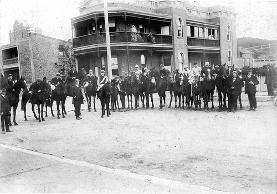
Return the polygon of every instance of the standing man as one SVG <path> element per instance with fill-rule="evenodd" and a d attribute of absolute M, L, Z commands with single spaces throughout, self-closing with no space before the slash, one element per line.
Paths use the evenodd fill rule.
<path fill-rule="evenodd" d="M 70 70 L 68 72 L 68 76 L 73 79 L 74 78 L 76 78 L 78 73 L 77 72 L 75 66 L 72 66 Z"/>
<path fill-rule="evenodd" d="M 248 73 L 247 77 L 245 79 L 245 92 L 248 96 L 250 107 L 249 111 L 250 110 L 254 110 L 254 112 L 257 107 L 256 96 L 256 85 L 260 84 L 259 83 L 258 79 L 257 78 L 257 77 L 252 74 L 252 70 L 251 69 Z"/>
<path fill-rule="evenodd" d="M 236 70 L 235 69 L 230 77 L 229 75 L 228 82 L 228 87 L 227 91 L 228 99 L 228 108 L 231 113 L 232 110 L 236 111 L 237 109 L 237 100 L 240 92 L 241 82 L 240 78 L 239 78 Z"/>
<path fill-rule="evenodd" d="M 266 69 L 265 76 L 265 83 L 267 86 L 268 96 L 272 96 L 274 95 L 273 92 L 273 73 L 272 68 L 269 64 Z"/>
<path fill-rule="evenodd" d="M 8 77 L 8 85 L 6 89 L 7 95 L 10 95 L 12 92 L 14 88 L 14 83 L 12 75 L 13 74 L 9 74 Z"/>
<path fill-rule="evenodd" d="M 208 70 L 209 69 L 211 73 L 212 71 L 212 70 L 210 66 L 209 62 L 205 62 L 205 64 L 201 71 L 201 76 L 204 77 L 205 77 L 206 74 L 207 76 Z"/>
<path fill-rule="evenodd" d="M 73 99 L 72 103 L 74 106 L 74 110 L 76 119 L 78 120 L 83 119 L 80 117 L 81 113 L 81 104 L 85 103 L 83 101 L 84 99 L 82 91 L 79 85 L 79 81 L 77 78 L 75 81 L 75 85 L 73 86 L 72 93 Z"/>
<path fill-rule="evenodd" d="M 6 94 L 6 89 L 4 88 L 2 89 L 1 90 L 1 98 L 0 96 L 1 102 L 0 110 L 1 118 L 1 123 L 2 133 L 4 134 L 6 132 L 13 132 L 9 130 L 10 117 L 11 115 L 10 110 L 11 108 L 9 104 L 8 98 Z"/>

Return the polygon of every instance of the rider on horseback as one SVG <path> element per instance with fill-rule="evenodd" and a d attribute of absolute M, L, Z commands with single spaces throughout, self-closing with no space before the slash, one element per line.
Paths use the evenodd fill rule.
<path fill-rule="evenodd" d="M 102 68 L 101 73 L 99 81 L 99 84 L 98 91 L 108 82 L 108 78 L 105 74 L 105 70 L 103 69 Z"/>
<path fill-rule="evenodd" d="M 60 76 L 60 73 L 56 73 L 56 77 L 52 78 L 51 81 L 51 85 L 55 86 L 55 87 L 59 84 L 63 82 Z"/>

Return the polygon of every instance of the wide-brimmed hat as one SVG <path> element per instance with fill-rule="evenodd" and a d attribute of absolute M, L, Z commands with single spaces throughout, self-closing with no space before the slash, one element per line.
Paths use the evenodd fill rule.
<path fill-rule="evenodd" d="M 8 74 L 8 77 L 12 76 L 12 74 Z"/>
<path fill-rule="evenodd" d="M 136 63 L 135 68 L 139 68 L 139 67 Z"/>

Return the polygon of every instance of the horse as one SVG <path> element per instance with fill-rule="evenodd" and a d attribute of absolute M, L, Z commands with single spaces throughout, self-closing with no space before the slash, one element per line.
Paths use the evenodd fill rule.
<path fill-rule="evenodd" d="M 135 109 L 137 109 L 139 105 L 139 97 L 141 97 L 141 102 L 142 100 L 143 107 L 145 107 L 144 102 L 144 96 L 141 90 L 141 84 L 142 84 L 140 79 L 137 75 L 133 74 L 131 76 L 131 82 L 132 94 L 134 95 L 135 103 Z"/>
<path fill-rule="evenodd" d="M 198 76 L 197 77 L 196 75 L 192 81 L 192 85 L 191 83 L 192 89 L 192 99 L 193 99 L 192 101 L 194 102 L 195 110 L 199 109 L 197 108 L 201 109 L 201 100 L 202 90 L 202 86 Z"/>
<path fill-rule="evenodd" d="M 225 109 L 227 108 L 226 104 L 227 90 L 227 81 L 225 77 L 220 71 L 219 69 L 215 69 L 214 75 L 215 77 L 215 85 L 217 90 L 218 96 L 218 100 L 219 106 L 218 106 L 221 111 L 221 109 Z"/>
<path fill-rule="evenodd" d="M 150 77 L 149 74 L 145 76 L 144 85 L 143 87 L 145 87 L 145 92 L 146 104 L 146 108 L 149 108 L 150 103 L 149 102 L 149 98 L 150 98 L 152 106 L 151 105 L 152 110 L 154 108 L 153 97 L 153 93 L 155 92 L 156 86 L 156 82 L 155 77 Z"/>
<path fill-rule="evenodd" d="M 42 81 L 43 80 L 38 80 L 31 84 L 31 85 L 29 89 L 30 93 L 30 101 L 32 105 L 32 111 L 36 120 L 39 120 L 39 122 L 44 121 L 45 121 L 44 117 L 43 116 L 43 108 L 47 98 L 50 94 L 49 93 L 47 83 Z M 37 116 L 34 109 L 35 107 L 35 105 L 37 105 L 38 111 L 38 118 Z"/>
<path fill-rule="evenodd" d="M 109 117 L 111 115 L 109 105 L 111 97 L 111 87 L 109 82 L 108 82 L 102 86 L 97 93 L 98 98 L 100 99 L 102 111 L 101 118 L 103 118 L 105 114 L 105 107 L 107 111 L 107 117 Z"/>
<path fill-rule="evenodd" d="M 11 89 L 7 90 L 7 95 L 10 105 L 13 110 L 13 123 L 14 125 L 18 125 L 16 121 L 16 111 L 18 106 L 19 100 L 20 97 L 19 97 L 21 90 L 21 89 L 26 90 L 27 88 L 26 82 L 23 77 L 19 77 L 21 78 L 13 84 L 15 85 Z M 11 118 L 10 117 L 9 125 L 12 125 L 11 120 Z"/>
<path fill-rule="evenodd" d="M 127 98 L 128 104 L 128 108 L 129 110 L 131 106 L 131 109 L 133 109 L 132 102 L 132 97 L 133 93 L 132 89 L 131 76 L 128 76 L 124 79 L 125 89 L 126 94 Z"/>
<path fill-rule="evenodd" d="M 118 87 L 118 81 L 115 79 L 114 78 L 111 82 L 111 108 L 113 112 L 118 108 L 120 110 L 118 99 L 119 90 Z"/>
<path fill-rule="evenodd" d="M 90 113 L 91 109 L 91 97 L 93 97 L 94 112 L 96 112 L 95 101 L 97 90 L 97 78 L 95 75 L 92 80 L 93 81 L 89 81 L 85 82 L 84 87 L 85 94 L 88 105 L 88 110 Z"/>
<path fill-rule="evenodd" d="M 212 110 L 214 107 L 213 98 L 215 87 L 215 82 L 213 76 L 212 76 L 210 71 L 208 71 L 207 76 L 206 74 L 203 78 L 202 76 L 202 89 L 203 95 L 204 109 L 209 109 L 208 103 L 211 99 L 212 105 Z"/>
<path fill-rule="evenodd" d="M 120 108 L 125 109 L 125 99 L 127 87 L 126 83 L 127 85 L 125 78 L 124 80 L 120 80 L 119 83 L 120 90 L 119 93 L 120 98 L 122 106 L 122 107 Z"/>
<path fill-rule="evenodd" d="M 182 92 L 182 87 L 181 87 L 183 83 L 182 79 L 183 79 L 182 75 L 180 73 L 176 72 L 174 78 L 175 76 L 173 90 L 174 91 L 175 107 L 176 108 L 178 107 L 181 108 Z M 177 106 L 177 100 L 179 100 L 178 103 L 180 105 Z"/>
<path fill-rule="evenodd" d="M 181 85 L 181 89 L 182 105 L 183 110 L 184 108 L 184 99 L 186 99 L 185 101 L 186 107 L 190 108 L 192 106 L 193 102 L 193 100 L 191 94 L 191 81 L 192 83 L 191 77 L 188 76 L 188 75 L 184 75 L 182 76 Z"/>
<path fill-rule="evenodd" d="M 66 87 L 65 83 L 61 82 L 63 83 L 59 83 L 55 86 L 52 85 L 52 90 L 51 101 L 52 99 L 51 109 L 52 111 L 52 107 L 53 101 L 56 101 L 57 113 L 57 118 L 60 119 L 60 115 L 62 114 L 62 117 L 65 118 L 65 116 L 67 113 L 65 109 L 65 101 L 67 96 L 66 91 Z M 61 110 L 62 110 L 60 114 L 60 104 L 61 106 Z M 54 114 L 51 115 L 54 116 Z"/>
<path fill-rule="evenodd" d="M 165 100 L 166 96 L 165 91 L 166 93 L 168 82 L 168 77 L 161 75 L 159 71 L 155 71 L 154 69 L 150 71 L 150 75 L 151 77 L 155 77 L 156 83 L 157 83 L 156 86 L 157 91 L 159 96 L 160 104 L 160 109 L 162 109 L 162 108 L 165 104 Z"/>

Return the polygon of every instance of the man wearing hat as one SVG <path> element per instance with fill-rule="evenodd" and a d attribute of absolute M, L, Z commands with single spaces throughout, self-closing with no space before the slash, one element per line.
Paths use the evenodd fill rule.
<path fill-rule="evenodd" d="M 99 80 L 99 84 L 98 91 L 108 82 L 108 78 L 105 74 L 105 69 L 102 69 L 101 72 Z"/>
<path fill-rule="evenodd" d="M 255 110 L 257 108 L 256 95 L 256 85 L 260 84 L 259 83 L 258 79 L 257 78 L 257 77 L 252 74 L 252 70 L 251 69 L 248 73 L 247 77 L 245 79 L 245 92 L 248 96 L 250 107 L 249 111 L 250 110 Z"/>
<path fill-rule="evenodd" d="M 60 76 L 60 73 L 57 72 L 56 75 L 57 76 L 51 79 L 51 84 L 55 86 L 56 86 L 61 83 L 63 82 Z"/>
<path fill-rule="evenodd" d="M 1 90 L 1 97 L 0 95 L 1 103 L 0 109 L 1 119 L 1 123 L 2 133 L 8 132 L 12 132 L 9 130 L 9 126 L 11 113 L 10 114 L 11 107 L 10 107 L 8 98 L 6 94 L 6 90 L 7 89 L 3 88 Z"/>
<path fill-rule="evenodd" d="M 76 119 L 78 120 L 83 119 L 80 117 L 81 113 L 81 104 L 85 103 L 83 101 L 84 99 L 82 91 L 79 85 L 79 79 L 76 79 L 75 82 L 75 84 L 72 89 L 72 94 L 73 98 L 72 103 L 74 106 L 74 110 Z"/>
<path fill-rule="evenodd" d="M 135 75 L 139 77 L 142 73 L 142 71 L 140 70 L 138 65 L 136 63 L 135 68 Z"/>
<path fill-rule="evenodd" d="M 235 69 L 232 73 L 232 77 L 231 75 L 228 79 L 227 96 L 228 94 L 228 108 L 231 113 L 232 110 L 236 111 L 237 109 L 237 100 L 240 93 L 241 85 L 241 81 L 236 70 Z"/>
<path fill-rule="evenodd" d="M 7 95 L 11 94 L 14 88 L 14 83 L 12 74 L 9 74 L 8 77 L 8 85 L 6 89 Z"/>

